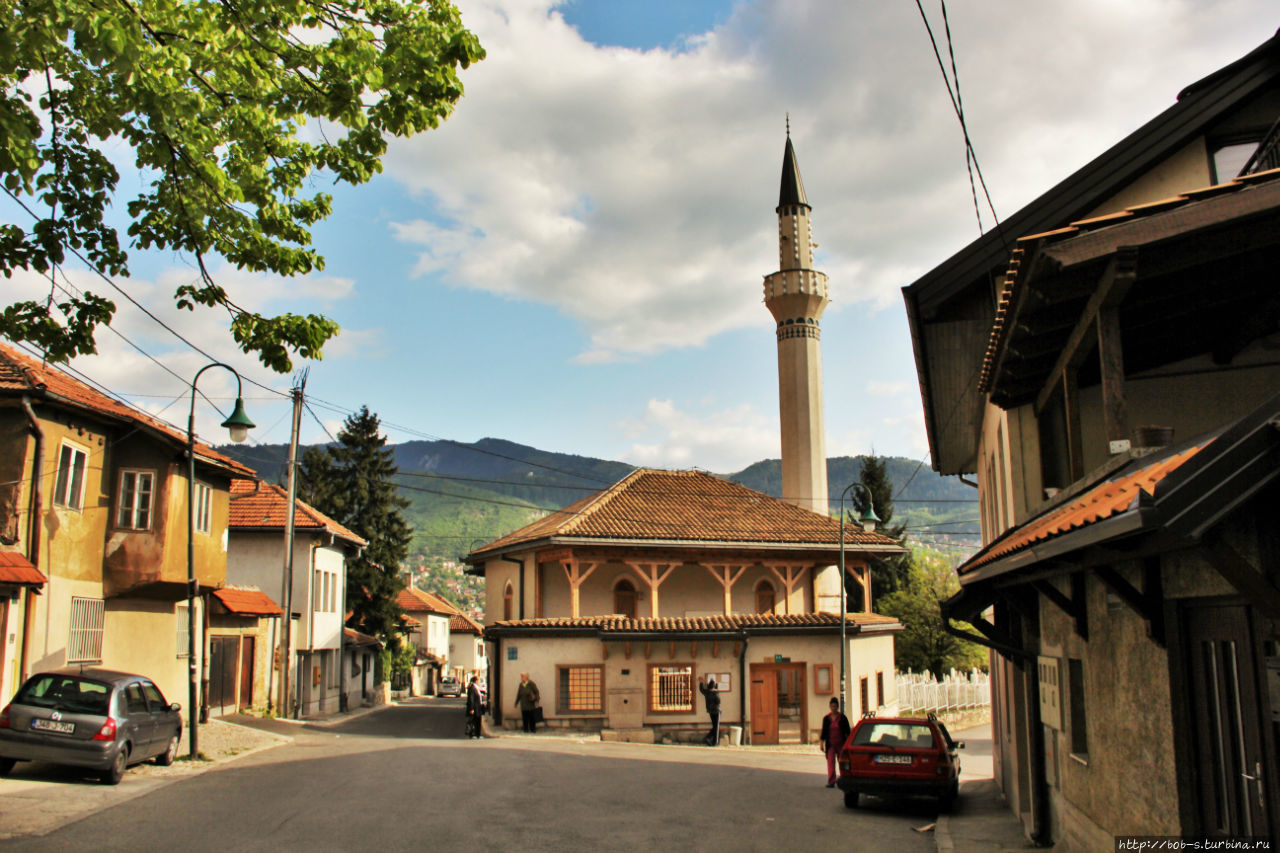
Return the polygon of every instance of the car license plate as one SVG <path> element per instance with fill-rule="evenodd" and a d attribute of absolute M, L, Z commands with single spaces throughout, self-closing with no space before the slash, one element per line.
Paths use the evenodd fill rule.
<path fill-rule="evenodd" d="M 34 719 L 31 723 L 31 728 L 37 730 L 46 731 L 63 734 L 70 734 L 74 732 L 75 724 L 71 722 L 66 722 L 43 719 Z"/>
<path fill-rule="evenodd" d="M 877 764 L 900 765 L 911 765 L 913 760 L 912 756 L 908 755 L 886 754 L 879 754 L 874 756 L 873 761 Z"/>

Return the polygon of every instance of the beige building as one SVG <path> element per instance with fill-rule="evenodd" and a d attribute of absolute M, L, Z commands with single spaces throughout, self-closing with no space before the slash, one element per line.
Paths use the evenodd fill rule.
<path fill-rule="evenodd" d="M 185 434 L 12 347 L 0 343 L 0 696 L 7 701 L 28 674 L 74 664 L 92 664 L 147 675 L 170 700 L 188 708 L 187 525 L 188 471 Z M 196 600 L 197 650 L 204 649 L 205 604 L 211 591 L 225 585 L 228 494 L 231 477 L 251 475 L 253 471 L 202 444 L 196 444 L 194 566 L 201 593 Z M 204 662 L 197 651 L 196 672 L 204 675 Z"/>
<path fill-rule="evenodd" d="M 716 681 L 722 696 L 722 726 L 742 726 L 750 743 L 815 743 L 827 702 L 839 693 L 841 618 L 815 610 L 815 573 L 838 559 L 840 526 L 836 520 L 702 472 L 639 469 L 607 489 L 477 549 L 467 557 L 471 572 L 486 579 L 491 702 L 496 722 L 514 727 L 520 719 L 512 707 L 520 672 L 528 672 L 541 689 L 545 716 L 551 726 L 607 731 L 607 736 L 637 740 L 690 739 L 704 735 L 707 719 L 697 687 L 704 676 Z M 870 612 L 847 615 L 847 654 L 854 709 L 895 710 L 893 636 L 900 624 Z M 900 551 L 898 544 L 880 534 L 856 529 L 845 533 L 849 564 L 864 572 L 867 559 Z"/>
<path fill-rule="evenodd" d="M 1117 835 L 1280 839 L 1280 654 L 1280 610 L 1275 513 L 1280 504 L 1280 368 L 1274 355 L 1280 339 L 1275 269 L 1280 268 L 1280 38 L 1272 38 L 1252 53 L 1184 89 L 1174 105 L 1005 221 L 1002 230 L 976 241 L 905 289 L 934 467 L 941 473 L 977 476 L 985 548 L 958 569 L 962 591 L 943 607 L 956 629 L 993 648 L 993 731 L 997 782 L 1031 837 L 1062 850 L 1112 849 Z"/>

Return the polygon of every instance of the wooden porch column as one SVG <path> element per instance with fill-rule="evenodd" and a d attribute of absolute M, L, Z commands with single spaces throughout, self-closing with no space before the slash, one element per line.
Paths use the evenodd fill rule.
<path fill-rule="evenodd" d="M 665 564 L 665 570 L 659 574 L 660 564 L 652 563 L 641 564 L 628 562 L 627 565 L 636 572 L 649 588 L 650 592 L 650 603 L 651 617 L 656 619 L 659 615 L 659 587 L 675 568 L 675 564 Z"/>
<path fill-rule="evenodd" d="M 784 614 L 790 614 L 790 601 L 794 588 L 800 581 L 805 570 L 804 566 L 782 565 L 786 572 L 785 577 L 779 570 L 779 566 L 769 565 L 770 572 L 785 586 Z"/>
<path fill-rule="evenodd" d="M 597 563 L 582 563 L 575 557 L 571 556 L 560 560 L 569 582 L 571 595 L 571 618 L 578 618 L 580 614 L 580 597 L 579 590 L 582 583 L 587 579 L 597 566 Z"/>
<path fill-rule="evenodd" d="M 733 572 L 734 566 L 725 564 L 717 565 L 703 565 L 721 585 L 723 589 L 723 611 L 726 616 L 732 614 L 732 605 L 731 592 L 733 586 L 745 571 L 746 565 L 737 567 L 737 571 Z"/>

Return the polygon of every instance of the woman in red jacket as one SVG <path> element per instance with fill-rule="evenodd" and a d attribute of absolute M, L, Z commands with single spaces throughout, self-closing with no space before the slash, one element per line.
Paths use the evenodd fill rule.
<path fill-rule="evenodd" d="M 839 709 L 839 700 L 833 697 L 830 701 L 830 713 L 823 718 L 820 740 L 820 744 L 826 755 L 828 776 L 827 788 L 835 787 L 837 776 L 837 764 L 838 754 L 848 738 L 851 730 L 849 720 Z"/>

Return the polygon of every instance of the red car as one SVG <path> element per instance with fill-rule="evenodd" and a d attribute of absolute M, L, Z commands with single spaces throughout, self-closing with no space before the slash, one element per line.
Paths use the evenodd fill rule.
<path fill-rule="evenodd" d="M 856 809 L 861 794 L 881 795 L 890 794 L 925 795 L 938 797 L 940 810 L 949 810 L 958 794 L 960 767 L 956 751 L 964 747 L 964 743 L 952 740 L 945 726 L 931 714 L 926 718 L 911 718 L 866 716 L 856 724 L 840 753 L 838 786 L 844 792 L 845 806 Z"/>

